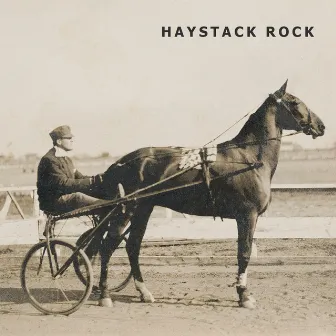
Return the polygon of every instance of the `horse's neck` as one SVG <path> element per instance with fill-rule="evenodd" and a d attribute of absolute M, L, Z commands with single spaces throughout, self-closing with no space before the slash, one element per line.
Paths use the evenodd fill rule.
<path fill-rule="evenodd" d="M 257 158 L 265 163 L 268 162 L 272 170 L 276 168 L 279 156 L 282 130 L 276 125 L 276 107 L 272 104 L 267 103 L 267 100 L 249 119 L 239 133 L 232 141 L 238 144 L 247 144 L 247 147 L 250 153 L 253 151 Z"/>

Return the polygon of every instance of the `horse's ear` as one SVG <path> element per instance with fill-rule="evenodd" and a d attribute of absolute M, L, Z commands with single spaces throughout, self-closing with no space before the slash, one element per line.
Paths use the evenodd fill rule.
<path fill-rule="evenodd" d="M 276 96 L 280 98 L 284 96 L 283 95 L 286 93 L 286 89 L 288 80 L 288 78 L 284 84 L 283 84 L 279 90 L 277 90 L 275 94 L 276 94 Z"/>

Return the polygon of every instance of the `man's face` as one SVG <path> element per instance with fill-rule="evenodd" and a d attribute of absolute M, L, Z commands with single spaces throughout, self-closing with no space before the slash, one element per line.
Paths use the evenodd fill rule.
<path fill-rule="evenodd" d="M 65 138 L 58 139 L 57 142 L 58 146 L 61 148 L 66 151 L 70 151 L 73 150 L 73 138 L 67 137 L 63 137 Z"/>

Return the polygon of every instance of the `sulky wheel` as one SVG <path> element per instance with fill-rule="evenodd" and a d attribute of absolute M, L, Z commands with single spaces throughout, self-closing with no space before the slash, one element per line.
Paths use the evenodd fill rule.
<path fill-rule="evenodd" d="M 74 257 L 70 264 L 62 274 L 56 277 L 52 275 L 63 266 L 76 249 L 76 247 L 69 243 L 58 239 L 50 239 L 50 254 L 47 247 L 47 241 L 43 241 L 33 246 L 26 255 L 22 264 L 21 271 L 21 285 L 24 291 L 27 295 L 32 305 L 41 312 L 47 314 L 59 314 L 68 315 L 79 309 L 81 305 L 85 302 L 91 293 L 93 282 L 93 274 L 91 265 L 89 260 L 85 253 L 80 249 Z M 78 279 L 78 269 L 86 283 L 84 283 Z"/>

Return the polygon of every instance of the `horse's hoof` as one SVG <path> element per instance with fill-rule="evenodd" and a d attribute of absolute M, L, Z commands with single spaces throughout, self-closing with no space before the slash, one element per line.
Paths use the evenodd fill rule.
<path fill-rule="evenodd" d="M 140 296 L 141 302 L 148 303 L 154 303 L 155 301 L 154 297 L 152 296 L 154 295 L 149 294 L 151 295 L 145 295 L 147 296 L 142 295 Z"/>
<path fill-rule="evenodd" d="M 104 299 L 100 299 L 98 305 L 102 307 L 113 307 L 113 303 L 111 298 L 102 298 Z"/>
<path fill-rule="evenodd" d="M 252 297 L 247 300 L 243 301 L 239 301 L 239 306 L 244 308 L 251 309 L 255 309 L 256 307 L 256 300 Z"/>

